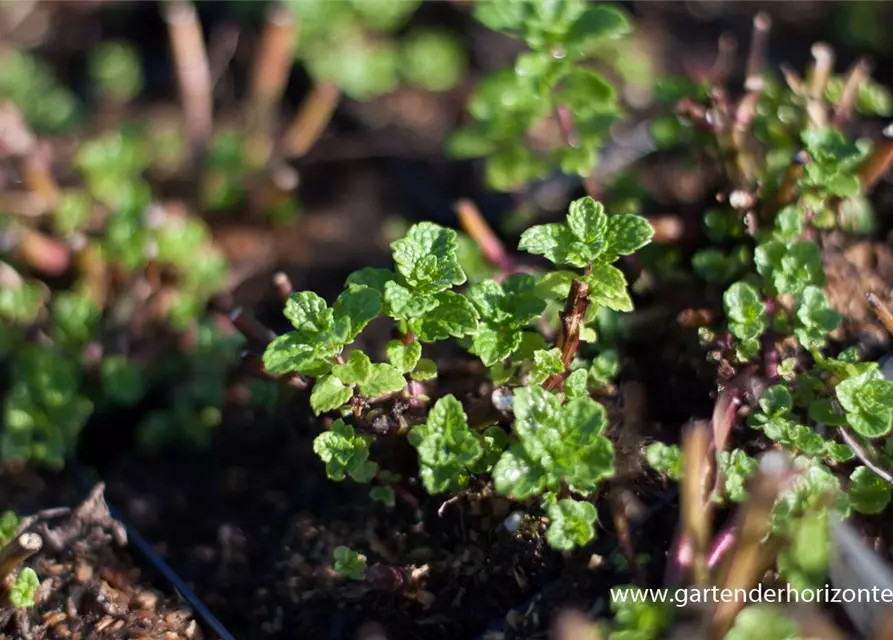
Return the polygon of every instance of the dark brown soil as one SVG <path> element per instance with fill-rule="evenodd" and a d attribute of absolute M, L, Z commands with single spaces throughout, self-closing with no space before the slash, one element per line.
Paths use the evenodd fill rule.
<path fill-rule="evenodd" d="M 90 638 L 123 639 L 138 638 L 199 640 L 205 636 L 189 610 L 169 589 L 160 588 L 136 561 L 127 545 L 127 535 L 123 525 L 111 518 L 103 500 L 102 485 L 98 485 L 80 504 L 63 499 L 49 508 L 34 512 L 23 522 L 18 533 L 38 533 L 43 541 L 42 549 L 24 563 L 35 571 L 41 580 L 33 608 L 16 610 L 0 605 L 0 638 L 28 640 Z M 20 514 L 25 506 L 43 504 L 51 494 L 71 497 L 73 482 L 56 484 L 60 479 L 25 471 L 4 479 L 5 505 L 17 507 Z"/>

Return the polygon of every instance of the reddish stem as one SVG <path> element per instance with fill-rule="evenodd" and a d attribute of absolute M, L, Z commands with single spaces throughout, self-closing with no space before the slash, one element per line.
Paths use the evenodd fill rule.
<path fill-rule="evenodd" d="M 555 346 L 560 349 L 564 371 L 549 377 L 544 384 L 544 388 L 550 391 L 559 387 L 567 376 L 569 367 L 579 347 L 580 335 L 589 301 L 589 287 L 584 281 L 575 279 L 572 283 L 564 310 L 561 314 L 561 327 Z M 590 267 L 586 267 L 586 275 L 590 274 Z"/>

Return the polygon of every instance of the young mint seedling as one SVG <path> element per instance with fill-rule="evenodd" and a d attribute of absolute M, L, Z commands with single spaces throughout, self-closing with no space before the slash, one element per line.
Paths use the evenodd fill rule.
<path fill-rule="evenodd" d="M 35 606 L 35 598 L 37 591 L 40 586 L 40 582 L 35 571 L 29 567 L 25 567 L 20 570 L 16 576 L 12 587 L 9 592 L 9 600 L 13 607 L 17 609 L 25 609 Z"/>
<path fill-rule="evenodd" d="M 366 562 L 366 558 L 362 555 L 346 546 L 339 546 L 334 549 L 333 555 L 334 557 L 334 570 L 344 577 L 354 580 L 363 580 L 365 576 Z"/>
<path fill-rule="evenodd" d="M 345 345 L 352 341 L 381 310 L 381 298 L 376 290 L 360 285 L 352 285 L 341 294 L 331 309 L 319 295 L 306 291 L 293 294 L 286 303 L 284 313 L 295 329 L 275 339 L 266 349 L 263 357 L 265 368 L 272 373 L 284 373 L 295 372 L 313 376 L 323 375 L 331 370 L 335 355 L 339 354 Z"/>
<path fill-rule="evenodd" d="M 354 429 L 339 418 L 333 425 L 331 429 L 317 436 L 314 442 L 314 452 L 326 463 L 326 472 L 329 478 L 336 481 L 342 481 L 347 474 L 357 483 L 368 483 L 375 475 L 378 470 L 378 464 L 368 460 L 370 438 L 355 434 Z"/>
<path fill-rule="evenodd" d="M 514 406 L 515 421 L 512 429 L 520 440 L 504 452 L 493 471 L 494 483 L 498 492 L 522 500 L 547 491 L 559 493 L 564 483 L 573 491 L 585 496 L 594 492 L 601 480 L 612 475 L 614 471 L 614 446 L 602 433 L 607 423 L 606 412 L 602 406 L 589 397 L 574 399 L 562 405 L 559 397 L 538 386 L 519 388 L 515 393 Z"/>
<path fill-rule="evenodd" d="M 888 434 L 893 424 L 893 381 L 886 380 L 878 368 L 871 368 L 856 376 L 842 381 L 836 388 L 836 397 L 845 411 L 847 422 L 856 432 L 867 438 L 878 438 Z"/>
<path fill-rule="evenodd" d="M 410 442 L 418 452 L 421 469 L 421 477 L 425 487 L 429 494 L 460 491 L 467 487 L 470 471 L 483 454 L 483 448 L 476 435 L 469 429 L 462 405 L 453 395 L 447 395 L 437 401 L 427 417 L 427 422 L 413 428 L 409 437 Z"/>
<path fill-rule="evenodd" d="M 588 502 L 567 499 L 563 499 L 547 506 L 547 514 L 551 522 L 546 532 L 546 540 L 553 548 L 561 550 L 569 550 L 577 546 L 584 546 L 595 537 L 595 530 L 594 525 L 597 518 L 597 512 L 595 506 Z"/>
<path fill-rule="evenodd" d="M 602 204 L 587 196 L 570 203 L 567 223 L 554 223 L 535 226 L 522 233 L 519 248 L 533 254 L 542 255 L 557 266 L 563 265 L 586 268 L 589 272 L 582 278 L 589 287 L 589 300 L 591 304 L 606 307 L 616 311 L 631 311 L 633 306 L 627 290 L 627 282 L 622 272 L 610 264 L 623 255 L 630 255 L 651 241 L 654 231 L 650 224 L 642 217 L 631 214 L 606 215 Z"/>

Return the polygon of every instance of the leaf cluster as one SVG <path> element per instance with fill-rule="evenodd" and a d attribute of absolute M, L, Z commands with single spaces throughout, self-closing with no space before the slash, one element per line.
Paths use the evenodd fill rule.
<path fill-rule="evenodd" d="M 497 0 L 475 2 L 474 17 L 487 27 L 522 39 L 530 49 L 518 56 L 513 67 L 495 72 L 480 82 L 467 107 L 474 123 L 455 132 L 449 142 L 448 151 L 458 157 L 486 157 L 486 180 L 494 189 L 509 190 L 536 179 L 554 167 L 570 175 L 588 175 L 595 165 L 598 148 L 620 114 L 615 87 L 601 74 L 585 63 L 599 56 L 608 43 L 613 44 L 632 30 L 627 17 L 617 9 L 606 5 L 573 0 L 554 2 L 546 0 L 522 0 L 505 4 Z M 573 120 L 574 138 L 571 143 L 527 145 L 523 141 L 537 125 L 552 116 L 557 109 L 565 109 Z"/>

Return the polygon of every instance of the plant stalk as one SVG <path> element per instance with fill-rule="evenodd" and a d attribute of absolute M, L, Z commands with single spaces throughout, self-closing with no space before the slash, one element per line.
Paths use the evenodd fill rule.
<path fill-rule="evenodd" d="M 262 123 L 271 115 L 271 111 L 280 100 L 288 80 L 289 74 L 294 61 L 294 53 L 297 43 L 297 26 L 290 10 L 281 5 L 272 5 L 268 12 L 252 74 L 251 81 L 250 110 Z"/>
<path fill-rule="evenodd" d="M 502 243 L 484 219 L 475 203 L 468 199 L 461 199 L 455 203 L 454 208 L 462 228 L 478 245 L 485 259 L 494 266 L 503 270 L 511 268 L 511 262 Z"/>
<path fill-rule="evenodd" d="M 880 478 L 889 484 L 893 485 L 893 475 L 889 472 L 877 465 L 865 449 L 851 433 L 845 428 L 841 426 L 838 430 L 846 444 L 852 448 L 857 458 L 871 471 Z"/>
<path fill-rule="evenodd" d="M 294 61 L 294 52 L 297 41 L 297 28 L 291 12 L 285 6 L 273 5 L 268 13 L 252 73 L 249 103 L 249 114 L 252 145 L 260 164 L 267 162 L 274 147 L 271 139 L 276 106 L 280 100 L 288 81 L 289 73 Z"/>
<path fill-rule="evenodd" d="M 859 90 L 867 79 L 870 73 L 870 64 L 868 58 L 861 58 L 851 69 L 847 77 L 841 98 L 832 120 L 833 125 L 838 128 L 845 124 L 850 118 L 857 100 Z"/>
<path fill-rule="evenodd" d="M 809 85 L 807 105 L 807 113 L 812 127 L 821 128 L 827 125 L 828 114 L 823 102 L 824 93 L 833 70 L 835 59 L 834 51 L 828 44 L 820 42 L 814 44 L 811 50 L 814 60 L 809 76 Z"/>
<path fill-rule="evenodd" d="M 310 93 L 305 99 L 294 119 L 284 134 L 281 152 L 283 157 L 290 158 L 298 158 L 303 156 L 321 136 L 332 117 L 341 99 L 341 89 L 334 84 L 320 83 L 314 86 Z"/>
<path fill-rule="evenodd" d="M 739 513 L 736 526 L 738 533 L 727 558 L 721 565 L 716 583 L 720 589 L 749 589 L 758 583 L 765 568 L 765 559 L 771 546 L 767 546 L 764 539 L 769 529 L 770 516 L 776 500 L 790 474 L 790 468 L 787 458 L 782 454 L 773 451 L 762 458 L 759 472 L 750 485 L 750 498 Z M 743 600 L 717 603 L 708 638 L 718 640 L 726 636 L 739 612 L 747 604 Z"/>
<path fill-rule="evenodd" d="M 884 303 L 879 299 L 877 295 L 872 292 L 865 293 L 865 296 L 867 301 L 878 318 L 890 334 L 893 335 L 893 315 Z"/>
<path fill-rule="evenodd" d="M 43 547 L 43 540 L 40 535 L 33 533 L 22 533 L 6 544 L 0 551 L 0 583 L 26 560 L 38 552 Z"/>
<path fill-rule="evenodd" d="M 709 453 L 710 433 L 704 425 L 698 424 L 687 430 L 683 437 L 682 449 L 683 453 L 683 477 L 680 497 L 684 531 L 683 540 L 690 544 L 692 578 L 695 585 L 702 587 L 706 585 L 709 578 L 707 566 L 707 549 L 709 542 L 710 529 L 708 510 L 704 508 L 708 497 L 704 471 L 707 467 L 706 460 Z"/>
<path fill-rule="evenodd" d="M 294 288 L 288 275 L 281 271 L 274 274 L 273 279 L 274 286 L 283 304 L 287 302 L 294 293 Z"/>
<path fill-rule="evenodd" d="M 177 0 L 168 4 L 164 10 L 164 18 L 168 28 L 170 42 L 190 144 L 193 162 L 197 161 L 201 156 L 212 131 L 212 83 L 210 67 L 200 23 L 194 5 L 184 0 Z"/>
<path fill-rule="evenodd" d="M 543 385 L 546 390 L 553 390 L 559 387 L 567 376 L 567 370 L 573 360 L 579 346 L 580 332 L 583 326 L 584 318 L 589 302 L 589 286 L 581 280 L 575 279 L 572 283 L 565 307 L 561 315 L 561 326 L 555 346 L 560 349 L 564 371 L 549 377 Z M 590 270 L 587 266 L 586 272 L 587 276 Z"/>
<path fill-rule="evenodd" d="M 763 80 L 761 73 L 764 65 L 769 33 L 772 25 L 771 17 L 766 12 L 759 12 L 753 20 L 753 28 L 747 64 L 745 87 L 748 91 L 762 90 Z"/>
<path fill-rule="evenodd" d="M 858 175 L 863 191 L 866 191 L 873 187 L 888 170 L 893 162 L 893 141 L 883 141 L 875 148 L 858 169 Z"/>

